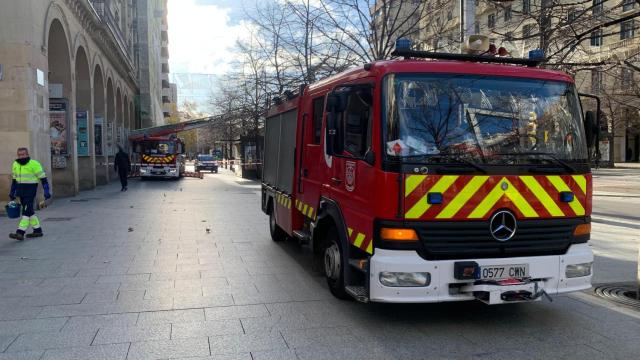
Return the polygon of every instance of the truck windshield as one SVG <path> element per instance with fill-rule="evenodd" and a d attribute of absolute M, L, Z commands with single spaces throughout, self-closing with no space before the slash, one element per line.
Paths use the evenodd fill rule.
<path fill-rule="evenodd" d="M 500 77 L 460 75 L 408 75 L 392 74 L 385 79 L 384 91 L 385 151 L 388 159 L 418 162 L 447 162 L 447 159 L 494 164 L 504 163 L 506 158 L 519 163 L 532 163 L 551 158 L 557 161 L 586 162 L 587 152 L 578 97 L 573 84 L 555 81 Z"/>
<path fill-rule="evenodd" d="M 142 144 L 143 149 L 143 153 L 149 155 L 158 155 L 175 154 L 175 143 L 170 141 L 147 141 Z"/>
<path fill-rule="evenodd" d="M 200 161 L 213 161 L 214 159 L 212 155 L 198 155 L 197 159 Z"/>

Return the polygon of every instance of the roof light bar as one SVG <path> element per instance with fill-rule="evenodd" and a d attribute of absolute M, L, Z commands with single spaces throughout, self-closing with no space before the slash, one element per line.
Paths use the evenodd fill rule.
<path fill-rule="evenodd" d="M 405 59 L 412 58 L 437 59 L 442 60 L 468 61 L 473 62 L 499 63 L 504 64 L 509 64 L 522 65 L 530 67 L 535 67 L 540 65 L 543 61 L 543 59 L 531 59 L 517 58 L 501 57 L 478 55 L 464 54 L 442 53 L 400 49 L 396 48 L 391 55 L 404 57 Z"/>

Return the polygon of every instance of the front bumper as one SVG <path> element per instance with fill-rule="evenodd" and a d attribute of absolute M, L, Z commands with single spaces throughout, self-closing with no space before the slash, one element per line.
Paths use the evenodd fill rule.
<path fill-rule="evenodd" d="M 502 292 L 521 290 L 528 286 L 520 285 L 501 286 L 476 284 L 473 280 L 467 281 L 454 279 L 454 264 L 462 260 L 449 260 L 427 261 L 420 257 L 414 250 L 392 250 L 376 249 L 370 260 L 369 299 L 373 302 L 406 303 L 422 303 L 473 300 L 477 298 L 474 292 L 494 292 L 491 303 L 502 303 L 499 297 L 493 296 Z M 476 262 L 479 266 L 494 265 L 529 264 L 529 273 L 531 280 L 529 287 L 544 291 L 550 295 L 590 289 L 592 275 L 574 278 L 567 278 L 564 273 L 567 265 L 593 262 L 593 253 L 587 244 L 573 244 L 565 255 L 479 259 L 467 259 Z M 431 274 L 431 283 L 425 287 L 388 287 L 381 284 L 379 280 L 379 273 L 384 271 L 393 272 L 427 272 Z"/>
<path fill-rule="evenodd" d="M 166 168 L 153 168 L 141 169 L 140 174 L 141 177 L 153 177 L 164 178 L 168 177 L 172 178 L 175 177 L 179 177 L 179 170 L 175 168 L 164 167 Z"/>

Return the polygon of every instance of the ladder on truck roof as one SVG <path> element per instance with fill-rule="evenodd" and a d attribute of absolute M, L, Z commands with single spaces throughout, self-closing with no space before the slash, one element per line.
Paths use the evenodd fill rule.
<path fill-rule="evenodd" d="M 170 124 L 147 128 L 131 131 L 129 138 L 130 141 L 140 141 L 147 137 L 151 137 L 166 136 L 180 132 L 192 130 L 204 127 L 211 125 L 214 121 L 222 119 L 222 115 L 217 115 L 208 117 L 190 120 L 173 124 Z"/>

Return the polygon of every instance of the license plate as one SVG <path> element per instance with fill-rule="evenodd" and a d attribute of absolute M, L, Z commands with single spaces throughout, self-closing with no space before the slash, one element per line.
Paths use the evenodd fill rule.
<path fill-rule="evenodd" d="M 477 278 L 481 280 L 496 280 L 512 278 L 525 278 L 529 276 L 529 264 L 519 264 L 517 265 L 497 265 L 481 266 Z"/>

